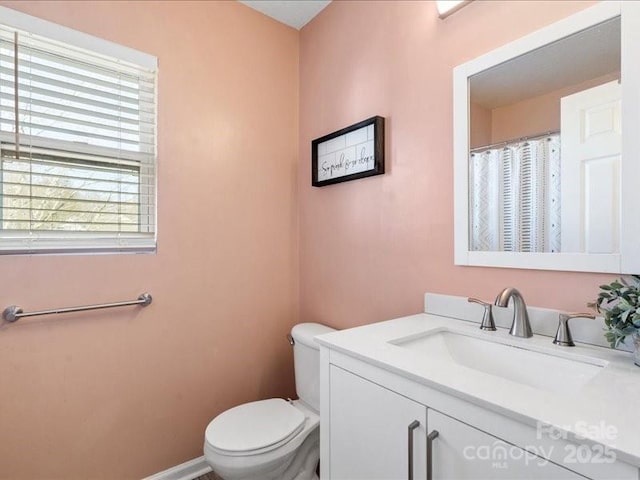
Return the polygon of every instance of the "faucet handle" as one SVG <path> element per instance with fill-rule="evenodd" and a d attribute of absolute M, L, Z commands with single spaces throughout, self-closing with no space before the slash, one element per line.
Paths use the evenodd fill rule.
<path fill-rule="evenodd" d="M 476 298 L 470 297 L 467 302 L 480 304 L 484 307 L 484 311 L 483 318 L 481 324 L 479 328 L 483 330 L 494 331 L 496 330 L 496 328 L 492 312 L 493 303 L 485 302 Z"/>
<path fill-rule="evenodd" d="M 553 343 L 562 346 L 575 346 L 569 327 L 568 321 L 573 318 L 581 318 L 594 319 L 597 317 L 592 313 L 559 313 L 559 322 L 557 331 Z"/>

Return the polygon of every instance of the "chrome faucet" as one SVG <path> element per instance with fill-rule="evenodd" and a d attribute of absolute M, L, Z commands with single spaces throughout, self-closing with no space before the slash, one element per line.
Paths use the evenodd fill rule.
<path fill-rule="evenodd" d="M 526 338 L 533 336 L 525 302 L 522 296 L 518 290 L 512 287 L 506 287 L 496 298 L 495 305 L 501 307 L 508 307 L 509 299 L 513 298 L 514 310 L 513 322 L 510 329 L 509 334 L 514 336 Z"/>

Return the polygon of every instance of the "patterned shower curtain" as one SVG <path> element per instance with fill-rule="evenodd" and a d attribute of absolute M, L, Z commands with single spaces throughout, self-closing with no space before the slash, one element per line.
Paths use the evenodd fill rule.
<path fill-rule="evenodd" d="M 470 230 L 471 250 L 480 251 L 537 252 L 560 252 L 560 134 L 553 134 L 545 137 L 507 144 L 503 147 L 471 152 L 470 157 Z"/>

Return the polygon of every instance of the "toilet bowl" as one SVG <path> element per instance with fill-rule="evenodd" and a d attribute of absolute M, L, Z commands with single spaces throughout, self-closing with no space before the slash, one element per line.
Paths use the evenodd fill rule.
<path fill-rule="evenodd" d="M 300 399 L 294 401 L 275 398 L 243 404 L 225 411 L 211 421 L 205 430 L 204 456 L 214 472 L 225 480 L 317 480 L 316 471 L 319 459 L 319 348 L 314 339 L 318 335 L 331 332 L 331 328 L 315 323 L 297 324 L 292 330 L 291 335 L 294 348 L 294 364 L 296 376 L 296 389 Z"/>
<path fill-rule="evenodd" d="M 319 457 L 319 415 L 300 401 L 288 402 L 282 399 L 270 399 L 245 404 L 225 412 L 211 422 L 206 429 L 204 451 L 206 459 L 216 473 L 225 480 L 295 480 L 310 480 L 315 478 L 315 472 Z M 238 427 L 232 426 L 237 421 Z M 283 423 L 275 425 L 278 420 Z"/>

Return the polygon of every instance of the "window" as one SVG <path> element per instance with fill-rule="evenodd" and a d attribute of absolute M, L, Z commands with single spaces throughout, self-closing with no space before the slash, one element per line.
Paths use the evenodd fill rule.
<path fill-rule="evenodd" d="M 156 83 L 157 61 L 155 57 L 0 7 L 0 253 L 134 251 L 155 251 L 156 145 Z"/>

